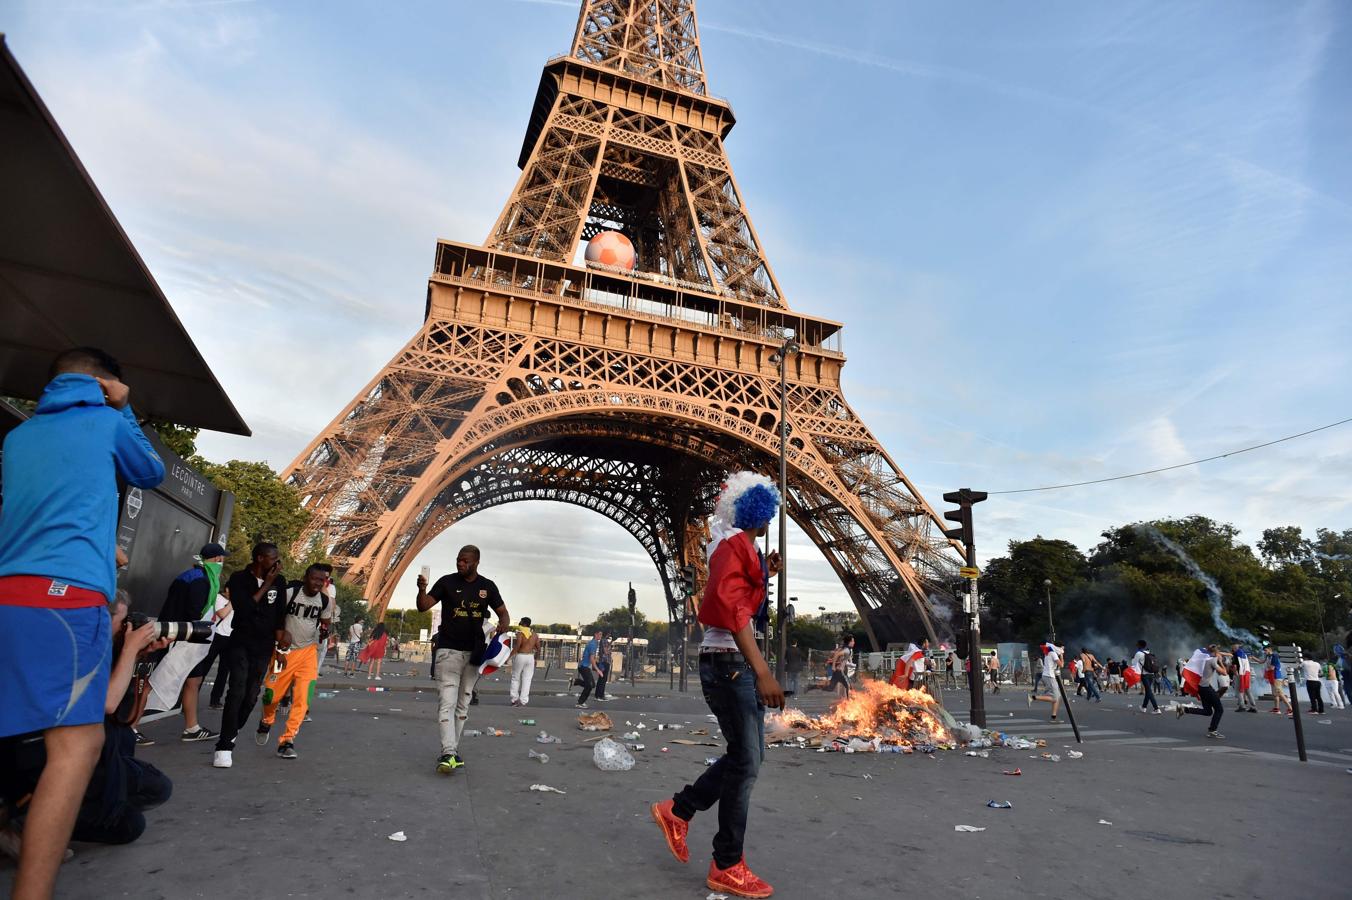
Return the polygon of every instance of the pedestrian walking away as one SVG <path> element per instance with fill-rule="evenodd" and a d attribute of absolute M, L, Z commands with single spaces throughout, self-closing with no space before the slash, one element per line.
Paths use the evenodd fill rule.
<path fill-rule="evenodd" d="M 1082 648 L 1079 657 L 1081 675 L 1086 689 L 1087 699 L 1091 702 L 1101 702 L 1102 699 L 1097 678 L 1098 660 L 1087 648 Z"/>
<path fill-rule="evenodd" d="M 1057 682 L 1060 667 L 1064 654 L 1064 649 L 1055 645 L 1050 637 L 1038 647 L 1042 655 L 1042 671 L 1041 676 L 1028 695 L 1028 706 L 1031 707 L 1034 702 L 1049 702 L 1052 706 L 1050 721 L 1058 721 L 1061 697 Z"/>
<path fill-rule="evenodd" d="M 383 665 L 383 661 L 390 638 L 389 634 L 383 622 L 378 622 L 373 629 L 369 643 L 364 647 L 359 655 L 359 662 L 367 665 L 368 669 L 367 680 L 382 680 L 381 672 Z"/>
<path fill-rule="evenodd" d="M 1252 692 L 1252 686 L 1251 663 L 1246 649 L 1241 644 L 1233 644 L 1232 651 L 1235 673 L 1232 680 L 1237 700 L 1237 711 L 1254 713 L 1258 712 Z"/>
<path fill-rule="evenodd" d="M 796 695 L 799 691 L 799 683 L 804 666 L 804 655 L 797 640 L 793 640 L 786 654 L 786 670 L 788 683 L 786 693 Z"/>
<path fill-rule="evenodd" d="M 1183 692 L 1198 697 L 1202 704 L 1201 708 L 1179 704 L 1175 707 L 1180 718 L 1186 714 L 1211 716 L 1206 733 L 1209 738 L 1224 739 L 1217 729 L 1223 714 L 1223 706 L 1219 693 L 1217 681 L 1221 663 L 1217 646 L 1213 644 L 1195 651 L 1182 668 Z"/>
<path fill-rule="evenodd" d="M 318 675 L 318 653 L 332 620 L 333 607 L 324 589 L 326 574 L 320 565 L 311 565 L 306 572 L 304 580 L 288 586 L 285 623 L 278 639 L 273 665 L 264 682 L 264 710 L 258 731 L 263 737 L 264 744 L 275 721 L 280 700 L 290 691 L 292 702 L 285 729 L 278 743 L 276 754 L 283 759 L 297 759 L 294 743 L 313 699 Z"/>
<path fill-rule="evenodd" d="M 599 671 L 599 665 L 598 661 L 603 634 L 599 629 L 594 634 L 592 638 L 585 646 L 578 665 L 577 674 L 582 683 L 583 689 L 576 704 L 576 708 L 587 709 L 587 699 L 595 686 Z"/>
<path fill-rule="evenodd" d="M 1305 679 L 1307 696 L 1310 704 L 1310 713 L 1321 715 L 1326 711 L 1322 695 L 1322 682 L 1321 678 L 1322 668 L 1316 659 L 1305 659 L 1301 662 Z"/>
<path fill-rule="evenodd" d="M 1130 665 L 1124 673 L 1124 680 L 1128 687 L 1138 684 L 1142 685 L 1143 693 L 1141 708 L 1143 712 L 1149 707 L 1153 707 L 1153 714 L 1162 714 L 1153 691 L 1154 681 L 1160 670 L 1158 661 L 1143 638 L 1137 642 L 1137 650 Z"/>
<path fill-rule="evenodd" d="M 531 687 L 535 669 L 535 654 L 540 642 L 538 634 L 532 627 L 531 617 L 523 617 L 516 627 L 519 637 L 512 655 L 509 693 L 510 705 L 523 707 L 529 704 Z"/>
<path fill-rule="evenodd" d="M 485 624 L 490 612 L 497 614 L 496 633 L 505 633 L 510 627 L 510 617 L 496 584 L 477 572 L 481 556 L 479 548 L 467 544 L 457 553 L 456 572 L 441 577 L 429 591 L 426 577 L 420 574 L 417 580 L 417 608 L 421 612 L 441 603 L 441 623 L 433 644 L 439 692 L 438 720 L 441 750 L 436 766 L 437 773 L 450 775 L 465 765 L 459 746 L 488 640 Z"/>
<path fill-rule="evenodd" d="M 718 804 L 718 828 L 705 884 L 712 890 L 741 897 L 762 898 L 772 896 L 773 888 L 749 869 L 744 858 L 744 844 L 752 791 L 764 754 L 764 708 L 783 708 L 784 697 L 755 640 L 753 620 L 767 602 L 766 578 L 779 573 L 781 561 L 777 553 L 762 558 L 754 540 L 765 533 L 780 500 L 769 479 L 746 472 L 731 476 L 716 506 L 710 533 L 727 535 L 717 545 L 710 560 L 709 577 L 697 618 L 706 627 L 699 654 L 700 681 L 707 704 L 719 723 L 726 743 L 725 753 L 670 799 L 653 804 L 650 810 L 671 852 L 682 864 L 690 859 L 686 840 L 690 819 Z"/>
<path fill-rule="evenodd" d="M 992 689 L 992 693 L 999 693 L 1000 689 L 1000 663 L 997 651 L 992 651 L 988 658 L 986 664 L 990 682 Z"/>
<path fill-rule="evenodd" d="M 362 639 L 364 628 L 363 622 L 359 619 L 352 623 L 348 630 L 346 652 L 342 671 L 345 676 L 354 677 L 360 663 L 360 653 L 362 649 Z"/>
<path fill-rule="evenodd" d="M 271 542 L 261 542 L 253 548 L 251 566 L 233 573 L 227 581 L 225 591 L 234 612 L 231 637 L 225 662 L 229 680 L 213 764 L 217 768 L 230 768 L 233 764 L 233 753 L 236 737 L 248 720 L 258 700 L 263 680 L 273 656 L 279 634 L 285 627 L 287 584 L 282 572 L 279 549 Z"/>
<path fill-rule="evenodd" d="M 118 478 L 132 488 L 152 488 L 164 478 L 164 465 L 138 424 L 118 362 L 101 350 L 80 347 L 57 355 L 33 415 L 7 433 L 0 458 L 3 500 L 0 504 L 0 738 L 42 731 L 48 766 L 29 803 L 13 894 L 22 897 L 49 897 L 102 745 L 105 698 L 110 679 L 112 643 L 107 603 L 114 598 L 117 563 Z"/>
<path fill-rule="evenodd" d="M 1285 675 L 1280 657 L 1275 647 L 1265 645 L 1266 661 L 1264 672 L 1264 678 L 1268 682 L 1272 692 L 1274 705 L 1270 713 L 1279 715 L 1284 708 L 1288 716 L 1293 715 L 1290 698 L 1287 697 Z"/>

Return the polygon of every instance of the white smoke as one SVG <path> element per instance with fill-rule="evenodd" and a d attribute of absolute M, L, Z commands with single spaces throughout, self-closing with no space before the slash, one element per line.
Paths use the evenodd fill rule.
<path fill-rule="evenodd" d="M 1260 646 L 1263 642 L 1248 630 L 1231 627 L 1225 620 L 1222 613 L 1223 593 L 1215 580 L 1210 576 L 1176 543 L 1151 526 L 1141 524 L 1136 526 L 1136 530 L 1157 543 L 1182 563 L 1189 574 L 1203 584 L 1207 592 L 1214 626 L 1232 641 L 1249 643 L 1254 646 Z"/>

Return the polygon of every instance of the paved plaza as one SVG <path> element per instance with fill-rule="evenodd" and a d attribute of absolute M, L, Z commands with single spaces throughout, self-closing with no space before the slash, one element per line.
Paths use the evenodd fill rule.
<path fill-rule="evenodd" d="M 156 721 L 144 730 L 160 742 L 139 752 L 175 779 L 170 804 L 148 814 L 149 828 L 140 842 L 122 848 L 81 845 L 63 873 L 58 896 L 73 898 L 600 897 L 705 898 L 703 877 L 717 817 L 706 813 L 691 825 L 691 863 L 674 862 L 648 816 L 647 806 L 697 776 L 716 748 L 669 743 L 709 724 L 699 694 L 672 694 L 662 683 L 612 686 L 613 701 L 600 706 L 623 732 L 642 721 L 644 748 L 630 772 L 598 771 L 562 681 L 541 682 L 527 713 L 508 706 L 502 681 L 488 682 L 468 727 L 510 729 L 511 736 L 465 738 L 466 769 L 449 778 L 436 774 L 435 692 L 425 676 L 397 674 L 411 667 L 393 663 L 378 693 L 364 679 L 324 678 L 338 695 L 319 699 L 297 742 L 300 759 L 283 761 L 242 734 L 233 770 L 211 769 L 211 744 L 178 744 L 179 719 Z M 1019 690 L 988 697 L 992 726 L 1049 741 L 1045 751 L 993 750 L 985 760 L 956 751 L 909 755 L 844 754 L 770 748 L 756 788 L 747 846 L 748 860 L 784 897 L 942 895 L 979 898 L 1092 896 L 1099 898 L 1295 897 L 1328 895 L 1346 874 L 1338 853 L 1352 819 L 1352 713 L 1330 710 L 1331 726 L 1305 718 L 1311 762 L 1296 762 L 1290 720 L 1278 716 L 1226 714 L 1224 745 L 1205 740 L 1202 718 L 1138 715 L 1129 696 L 1073 706 L 1086 739 L 1076 760 L 1070 728 L 1045 722 L 1045 704 L 1029 711 Z M 830 699 L 815 691 L 801 700 L 808 711 L 823 710 Z M 963 719 L 962 693 L 948 690 L 944 702 Z M 541 729 L 564 739 L 560 746 L 535 743 Z M 530 792 L 536 782 L 567 791 L 563 794 Z M 984 833 L 955 833 L 954 825 L 982 826 Z M 1011 801 L 1013 809 L 988 809 L 988 800 Z M 529 749 L 548 753 L 547 765 L 528 757 Z M 654 730 L 657 723 L 681 726 L 674 732 Z"/>

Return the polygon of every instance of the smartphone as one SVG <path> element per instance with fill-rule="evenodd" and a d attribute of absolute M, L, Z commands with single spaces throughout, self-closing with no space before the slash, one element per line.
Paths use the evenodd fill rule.
<path fill-rule="evenodd" d="M 431 567 L 426 565 L 421 567 L 421 574 L 422 578 L 430 584 Z"/>

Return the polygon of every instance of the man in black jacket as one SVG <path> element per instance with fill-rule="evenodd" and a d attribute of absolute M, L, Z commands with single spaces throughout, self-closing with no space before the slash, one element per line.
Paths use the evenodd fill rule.
<path fill-rule="evenodd" d="M 233 618 L 231 641 L 222 659 L 223 666 L 228 675 L 228 685 L 219 738 L 215 750 L 213 765 L 218 768 L 230 768 L 233 762 L 232 753 L 237 734 L 248 720 L 259 697 L 260 687 L 285 622 L 287 583 L 282 573 L 279 551 L 275 544 L 264 542 L 253 547 L 251 566 L 231 574 L 224 590 L 231 603 Z M 261 744 L 266 742 L 267 733 L 263 731 Z"/>

